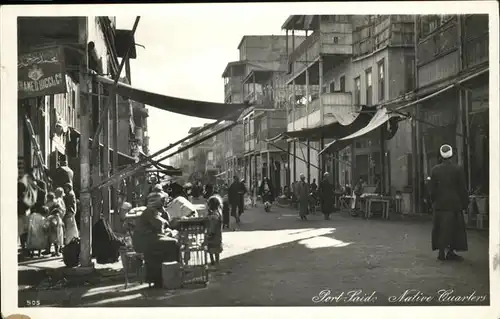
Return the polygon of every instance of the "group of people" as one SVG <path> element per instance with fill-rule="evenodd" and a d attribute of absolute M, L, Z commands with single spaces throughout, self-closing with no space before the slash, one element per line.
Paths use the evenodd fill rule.
<path fill-rule="evenodd" d="M 61 254 L 63 246 L 69 244 L 74 238 L 78 238 L 79 234 L 77 222 L 77 208 L 78 202 L 73 187 L 73 173 L 64 160 L 53 174 L 52 183 L 54 191 L 50 191 L 47 183 L 39 179 L 35 178 L 33 170 L 29 170 L 18 182 L 18 229 L 23 256 L 33 256 L 36 251 L 40 255 L 49 255 L 58 256 Z M 52 252 L 52 245 L 54 249 Z"/>
<path fill-rule="evenodd" d="M 467 210 L 469 203 L 469 198 L 463 170 L 453 162 L 453 148 L 446 144 L 440 147 L 440 154 L 439 163 L 432 169 L 431 176 L 427 178 L 427 191 L 425 195 L 426 209 L 431 210 L 433 214 L 432 245 L 432 250 L 438 250 L 438 259 L 442 261 L 455 260 L 463 260 L 461 256 L 457 255 L 455 251 L 464 251 L 468 250 L 466 227 L 463 212 Z M 329 179 L 329 175 L 326 171 L 317 189 L 317 194 L 323 214 L 327 220 L 334 208 L 335 196 L 353 195 L 352 211 L 356 212 L 358 202 L 367 183 L 360 177 L 353 189 L 348 186 L 341 190 L 335 189 Z M 293 194 L 298 202 L 300 219 L 306 220 L 310 210 L 310 202 L 315 190 L 315 181 L 311 184 L 307 183 L 305 176 L 301 173 L 299 182 L 295 184 Z M 378 178 L 375 193 L 380 193 L 380 178 Z"/>

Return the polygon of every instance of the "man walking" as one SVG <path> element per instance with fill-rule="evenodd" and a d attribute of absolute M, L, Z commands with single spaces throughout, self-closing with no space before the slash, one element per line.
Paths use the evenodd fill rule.
<path fill-rule="evenodd" d="M 300 174 L 300 180 L 297 184 L 296 186 L 296 190 L 297 194 L 296 194 L 299 206 L 299 215 L 301 220 L 307 220 L 307 216 L 309 212 L 310 187 L 308 183 L 306 183 L 304 174 Z"/>
<path fill-rule="evenodd" d="M 237 176 L 234 176 L 233 182 L 229 188 L 228 197 L 229 203 L 231 207 L 231 215 L 235 217 L 237 223 L 241 222 L 240 221 L 240 217 L 243 212 L 244 206 L 244 196 L 247 192 L 245 185 L 241 182 Z"/>
<path fill-rule="evenodd" d="M 455 251 L 467 251 L 468 247 L 466 229 L 463 214 L 468 205 L 468 194 L 463 173 L 459 167 L 451 162 L 453 151 L 451 146 L 446 144 L 441 146 L 440 151 L 442 162 L 432 169 L 431 178 L 429 185 L 434 212 L 433 218 L 432 241 L 432 250 L 439 250 L 438 257 L 439 260 L 463 260 L 463 258 L 455 253 Z"/>
<path fill-rule="evenodd" d="M 319 194 L 322 212 L 324 215 L 325 220 L 329 220 L 332 209 L 334 205 L 333 200 L 334 193 L 333 184 L 329 180 L 329 172 L 324 172 L 323 179 L 320 183 L 319 188 Z"/>

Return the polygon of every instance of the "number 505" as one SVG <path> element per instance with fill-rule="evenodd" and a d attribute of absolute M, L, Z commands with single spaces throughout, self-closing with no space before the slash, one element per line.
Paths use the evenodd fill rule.
<path fill-rule="evenodd" d="M 26 300 L 26 305 L 29 306 L 39 306 L 41 305 L 40 300 Z"/>

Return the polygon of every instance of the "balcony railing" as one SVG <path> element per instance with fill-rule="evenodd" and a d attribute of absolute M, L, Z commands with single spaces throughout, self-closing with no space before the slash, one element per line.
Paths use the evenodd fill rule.
<path fill-rule="evenodd" d="M 465 55 L 465 68 L 469 68 L 484 62 L 488 61 L 489 57 L 489 45 L 488 32 L 485 32 L 485 34 L 475 38 L 465 41 L 464 47 Z"/>
<path fill-rule="evenodd" d="M 332 114 L 341 116 L 346 113 L 352 112 L 354 109 L 352 102 L 352 93 L 348 92 L 335 92 L 333 93 L 323 93 L 321 96 L 324 110 L 323 115 Z M 309 114 L 310 115 L 320 110 L 320 102 L 319 98 L 315 98 L 309 104 L 308 110 L 305 106 L 301 106 L 297 108 L 294 116 L 293 112 L 289 112 L 288 117 L 288 123 L 292 123 L 294 120 L 297 121 L 303 118 Z"/>
<path fill-rule="evenodd" d="M 317 44 L 320 38 L 320 33 L 319 31 L 315 31 L 300 44 L 289 56 L 289 60 L 290 62 L 294 62 L 306 52 L 309 48 L 315 44 Z"/>

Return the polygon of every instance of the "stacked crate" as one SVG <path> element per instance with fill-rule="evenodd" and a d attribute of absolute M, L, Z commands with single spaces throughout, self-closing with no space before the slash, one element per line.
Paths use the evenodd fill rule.
<path fill-rule="evenodd" d="M 208 262 L 207 253 L 205 245 L 207 229 L 207 224 L 208 220 L 205 218 L 192 218 L 184 220 L 180 220 L 178 228 L 179 232 L 180 256 L 181 280 L 181 284 L 183 287 L 190 286 L 205 286 L 208 282 Z"/>

